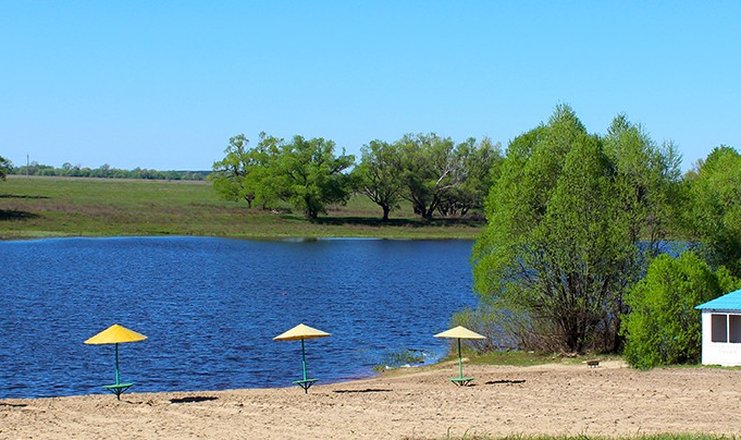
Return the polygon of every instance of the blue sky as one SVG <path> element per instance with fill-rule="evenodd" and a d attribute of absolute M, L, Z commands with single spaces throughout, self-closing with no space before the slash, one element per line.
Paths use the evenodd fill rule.
<path fill-rule="evenodd" d="M 285 138 L 297 134 L 327 137 L 354 154 L 371 139 L 395 140 L 407 132 L 433 132 L 458 139 L 487 136 L 505 145 L 514 137 L 548 119 L 556 103 L 570 104 L 591 132 L 603 133 L 616 113 L 626 113 L 631 121 L 641 123 L 656 142 L 674 140 L 683 156 L 685 170 L 719 144 L 741 146 L 741 1 L 576 2 L 370 1 L 303 2 L 265 1 L 0 1 L 0 154 L 21 165 L 30 159 L 58 166 L 65 162 L 95 167 L 107 163 L 118 168 L 209 169 L 222 155 L 229 137 L 241 132 L 254 141 L 260 131 Z"/>

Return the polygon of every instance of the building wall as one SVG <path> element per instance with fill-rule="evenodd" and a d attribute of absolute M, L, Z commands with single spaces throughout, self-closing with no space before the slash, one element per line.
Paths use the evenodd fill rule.
<path fill-rule="evenodd" d="M 735 311 L 704 311 L 702 313 L 702 364 L 708 365 L 741 366 L 741 343 L 717 342 L 711 342 L 711 336 L 712 333 L 711 320 L 711 314 L 720 314 L 741 315 L 741 312 Z"/>

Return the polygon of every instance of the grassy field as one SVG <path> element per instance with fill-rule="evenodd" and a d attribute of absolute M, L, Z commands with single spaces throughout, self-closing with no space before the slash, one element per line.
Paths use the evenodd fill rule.
<path fill-rule="evenodd" d="M 333 206 L 327 214 L 314 221 L 306 220 L 301 213 L 276 213 L 255 209 L 248 209 L 246 204 L 221 200 L 207 182 L 56 178 L 9 176 L 6 182 L 0 182 L 0 239 L 76 236 L 185 235 L 216 236 L 265 239 L 297 237 L 369 237 L 411 239 L 475 238 L 483 226 L 482 222 L 447 219 L 424 223 L 414 216 L 408 204 L 392 214 L 388 224 L 381 223 L 381 209 L 362 196 L 355 196 L 345 206 Z"/>

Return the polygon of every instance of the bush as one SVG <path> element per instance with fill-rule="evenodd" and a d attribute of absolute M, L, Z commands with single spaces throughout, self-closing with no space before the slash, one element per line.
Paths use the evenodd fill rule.
<path fill-rule="evenodd" d="M 463 326 L 488 338 L 484 340 L 462 340 L 462 344 L 478 353 L 505 349 L 518 348 L 518 343 L 511 338 L 503 323 L 507 321 L 505 316 L 506 312 L 496 309 L 492 305 L 485 301 L 481 301 L 476 309 L 466 308 L 453 314 L 451 321 L 451 327 Z M 451 344 L 456 344 L 455 340 L 452 340 Z"/>
<path fill-rule="evenodd" d="M 647 369 L 662 365 L 685 363 L 695 363 L 699 360 L 701 352 L 701 327 L 700 312 L 695 310 L 695 306 L 713 299 L 733 289 L 737 283 L 723 267 L 716 273 L 703 261 L 691 252 L 685 252 L 679 258 L 674 259 L 667 255 L 661 255 L 652 262 L 647 271 L 646 276 L 629 291 L 625 299 L 630 311 L 623 319 L 621 332 L 626 338 L 624 357 L 631 366 L 642 369 Z"/>

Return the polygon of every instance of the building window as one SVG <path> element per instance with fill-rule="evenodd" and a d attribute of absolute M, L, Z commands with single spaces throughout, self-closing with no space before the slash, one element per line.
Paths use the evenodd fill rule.
<path fill-rule="evenodd" d="M 711 342 L 728 342 L 728 336 L 727 319 L 728 315 L 711 314 Z"/>
<path fill-rule="evenodd" d="M 734 343 L 741 343 L 741 315 L 728 315 L 729 319 L 729 342 Z"/>

